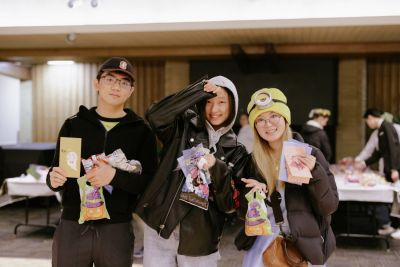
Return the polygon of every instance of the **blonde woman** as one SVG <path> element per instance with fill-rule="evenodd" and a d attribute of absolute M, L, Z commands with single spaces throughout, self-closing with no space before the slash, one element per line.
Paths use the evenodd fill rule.
<path fill-rule="evenodd" d="M 254 133 L 253 151 L 243 171 L 241 190 L 241 214 L 246 211 L 247 203 L 244 196 L 251 188 L 255 187 L 267 193 L 267 205 L 268 215 L 272 228 L 273 235 L 250 237 L 245 237 L 242 230 L 236 241 L 237 248 L 248 250 L 243 261 L 243 266 L 250 267 L 264 266 L 262 258 L 262 253 L 271 243 L 281 230 L 276 223 L 280 216 L 283 221 L 282 231 L 291 235 L 297 248 L 309 265 L 324 265 L 335 248 L 335 239 L 330 224 L 330 216 L 338 207 L 338 197 L 336 185 L 333 176 L 329 170 L 329 166 L 320 150 L 312 147 L 311 155 L 303 156 L 296 158 L 297 162 L 305 166 L 310 170 L 313 177 L 309 184 L 297 185 L 278 180 L 279 164 L 282 152 L 283 142 L 292 138 L 302 141 L 300 136 L 292 133 L 290 128 L 291 116 L 286 97 L 278 88 L 267 88 L 256 91 L 253 95 L 247 109 L 249 116 L 249 121 Z M 274 212 L 270 205 L 276 202 L 280 204 L 275 205 Z M 281 210 L 277 217 L 275 210 Z"/>

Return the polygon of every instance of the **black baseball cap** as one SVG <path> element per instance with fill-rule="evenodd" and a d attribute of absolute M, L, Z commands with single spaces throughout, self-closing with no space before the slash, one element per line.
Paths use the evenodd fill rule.
<path fill-rule="evenodd" d="M 131 63 L 125 58 L 121 57 L 113 57 L 108 59 L 101 65 L 99 69 L 98 74 L 100 74 L 106 71 L 108 72 L 115 71 L 124 73 L 128 75 L 132 80 L 133 83 L 135 80 L 133 73 L 133 67 Z"/>

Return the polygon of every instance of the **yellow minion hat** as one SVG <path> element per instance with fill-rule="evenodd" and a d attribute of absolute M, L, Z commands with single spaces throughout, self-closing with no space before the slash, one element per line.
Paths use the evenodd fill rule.
<path fill-rule="evenodd" d="M 286 96 L 282 92 L 282 91 L 276 88 L 262 88 L 264 89 L 257 90 L 252 96 L 247 108 L 247 111 L 249 115 L 249 123 L 254 130 L 254 123 L 256 118 L 262 113 L 271 111 L 281 115 L 285 118 L 289 125 L 291 124 L 291 113 L 289 108 L 287 105 L 287 100 Z"/>

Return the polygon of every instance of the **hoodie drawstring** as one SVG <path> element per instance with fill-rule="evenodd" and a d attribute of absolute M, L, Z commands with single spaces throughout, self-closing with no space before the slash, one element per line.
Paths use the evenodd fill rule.
<path fill-rule="evenodd" d="M 85 233 L 86 233 L 90 230 L 95 232 L 97 238 L 99 238 L 99 233 L 97 227 L 92 224 L 87 224 L 86 226 L 81 233 L 81 236 L 85 235 Z"/>

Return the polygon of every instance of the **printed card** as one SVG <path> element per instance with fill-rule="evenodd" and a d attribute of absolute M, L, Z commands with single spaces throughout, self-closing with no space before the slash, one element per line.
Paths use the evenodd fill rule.
<path fill-rule="evenodd" d="M 205 210 L 207 210 L 209 204 L 208 200 L 209 194 L 209 188 L 208 184 L 212 183 L 208 170 L 204 170 L 201 166 L 202 166 L 201 162 L 204 161 L 204 156 L 209 153 L 208 149 L 203 148 L 202 144 L 199 144 L 198 146 L 187 149 L 182 152 L 183 155 L 177 159 L 179 167 L 185 176 L 185 182 L 183 185 L 182 190 L 180 194 L 180 200 Z"/>
<path fill-rule="evenodd" d="M 284 151 L 284 154 L 288 176 L 288 182 L 298 184 L 304 184 L 302 183 L 308 184 L 309 180 L 312 176 L 310 170 L 303 164 L 302 163 L 295 160 L 297 156 L 307 155 L 306 154 L 305 146 L 287 145 Z"/>
<path fill-rule="evenodd" d="M 59 165 L 66 173 L 67 177 L 75 178 L 79 178 L 80 176 L 81 153 L 81 138 L 60 137 L 60 148 Z"/>
<path fill-rule="evenodd" d="M 298 173 L 297 170 L 293 170 L 297 165 L 292 161 L 289 162 L 289 166 L 292 162 L 292 166 L 289 174 L 288 162 L 288 158 L 290 161 L 293 155 L 311 154 L 312 148 L 307 144 L 298 141 L 293 139 L 283 142 L 282 155 L 280 160 L 279 175 L 279 180 L 286 182 L 297 184 L 308 183 L 312 175 L 307 173 L 307 178 L 301 176 L 299 177 L 295 177 Z"/>

